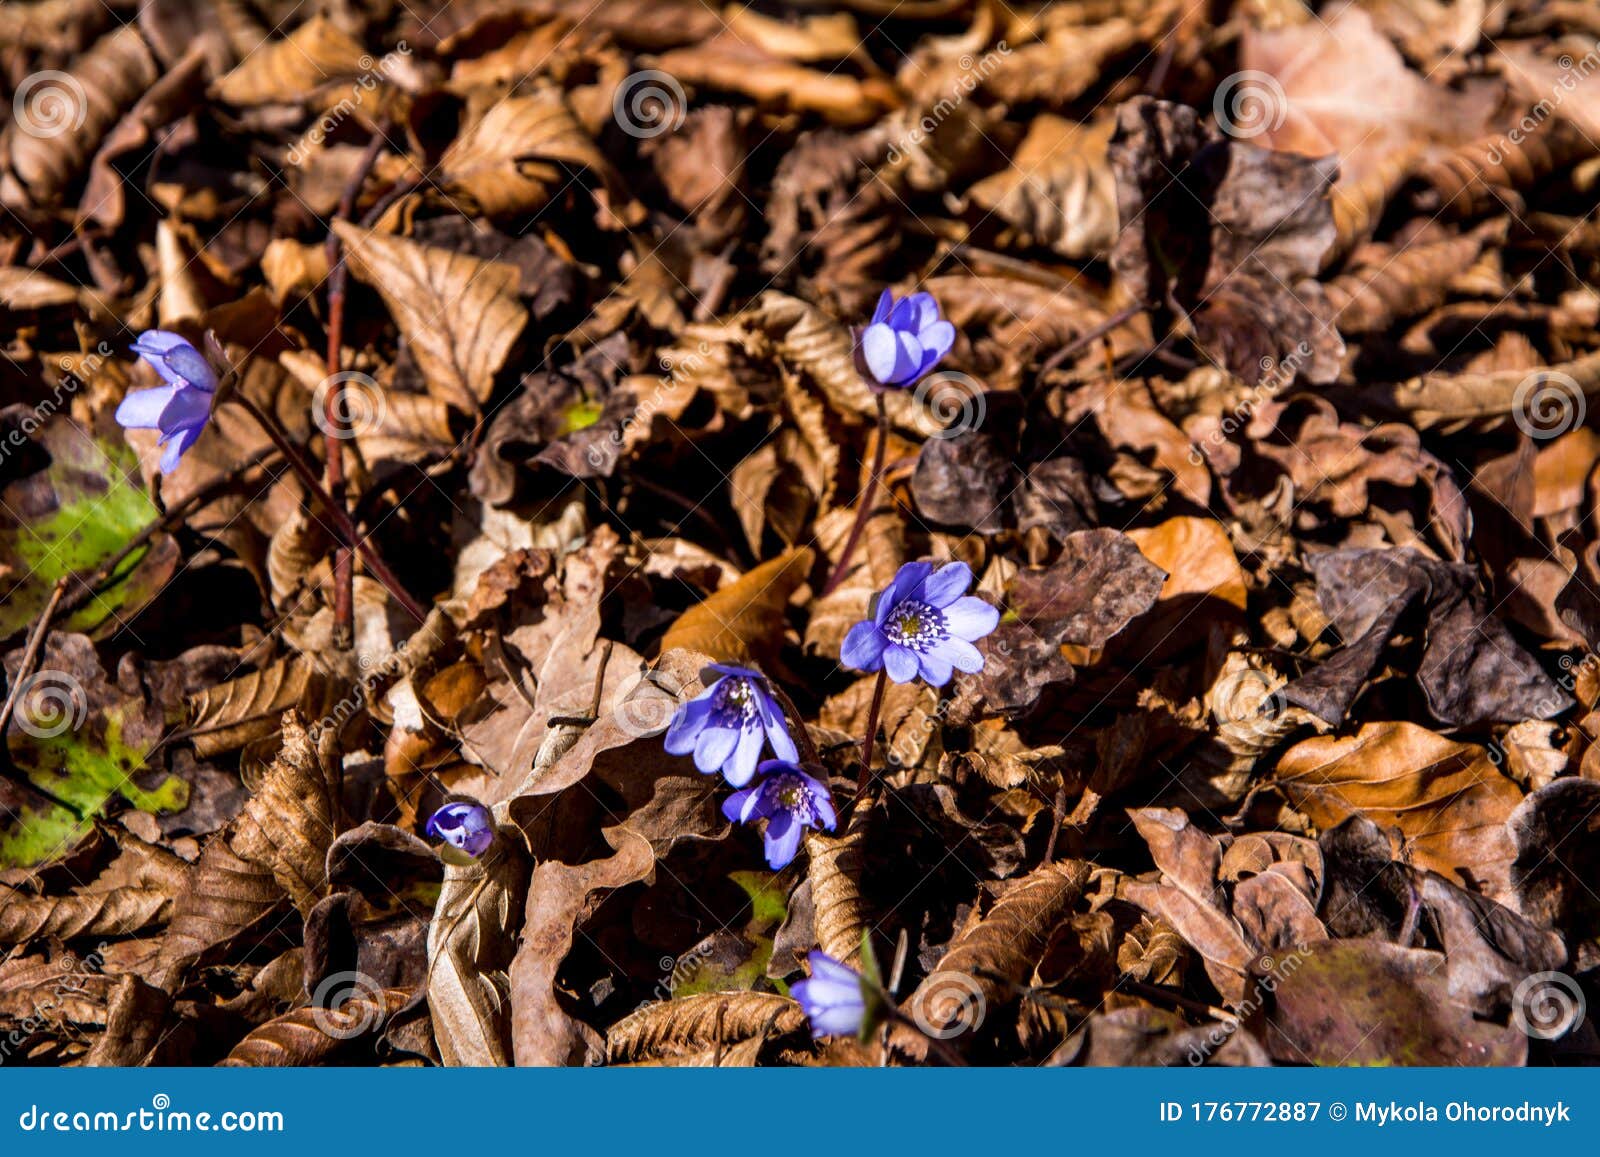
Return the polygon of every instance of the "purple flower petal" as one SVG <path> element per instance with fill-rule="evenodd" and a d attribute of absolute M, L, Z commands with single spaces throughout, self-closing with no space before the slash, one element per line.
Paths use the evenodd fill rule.
<path fill-rule="evenodd" d="M 949 638 L 940 642 L 930 653 L 930 657 L 937 655 L 941 660 L 948 661 L 955 669 L 968 673 L 975 673 L 982 670 L 984 663 L 983 655 L 972 643 L 958 638 Z"/>
<path fill-rule="evenodd" d="M 953 670 L 951 662 L 936 652 L 929 652 L 918 657 L 918 668 L 922 679 L 932 687 L 942 687 L 952 678 Z"/>
<path fill-rule="evenodd" d="M 713 774 L 721 771 L 734 751 L 741 733 L 736 729 L 710 724 L 702 730 L 696 742 L 694 760 L 696 767 L 705 774 Z"/>
<path fill-rule="evenodd" d="M 956 638 L 974 642 L 992 632 L 998 625 L 1000 617 L 999 610 L 980 598 L 969 596 L 958 599 L 943 609 L 945 624 L 950 634 Z"/>
<path fill-rule="evenodd" d="M 874 379 L 881 383 L 891 382 L 899 354 L 899 345 L 895 331 L 884 324 L 872 324 L 863 332 L 861 341 L 862 353 L 867 367 Z"/>
<path fill-rule="evenodd" d="M 944 357 L 954 345 L 956 334 L 954 325 L 947 321 L 937 321 L 918 331 L 918 340 L 925 352 L 932 352 L 935 361 Z"/>
<path fill-rule="evenodd" d="M 780 870 L 792 862 L 798 852 L 804 828 L 788 811 L 779 811 L 768 820 L 768 825 L 764 835 L 764 846 L 768 865 L 774 870 Z"/>
<path fill-rule="evenodd" d="M 721 809 L 724 816 L 731 822 L 747 822 L 745 811 L 757 794 L 758 789 L 752 788 L 735 792 L 724 800 Z"/>
<path fill-rule="evenodd" d="M 722 769 L 729 784 L 736 787 L 741 787 L 750 782 L 755 773 L 765 734 L 764 728 L 750 727 L 740 733 L 737 745 L 730 761 L 724 764 Z"/>
<path fill-rule="evenodd" d="M 885 648 L 883 654 L 884 665 L 890 679 L 897 683 L 906 683 L 916 678 L 919 666 L 916 653 L 905 647 L 894 643 L 889 643 Z"/>
<path fill-rule="evenodd" d="M 671 755 L 685 755 L 693 753 L 699 735 L 707 720 L 712 708 L 710 700 L 713 691 L 709 690 L 701 695 L 681 705 L 674 714 L 663 740 L 664 749 Z"/>
<path fill-rule="evenodd" d="M 861 621 L 852 626 L 841 647 L 840 658 L 843 664 L 859 670 L 871 672 L 882 666 L 882 657 L 887 641 L 878 626 L 870 621 Z"/>
<path fill-rule="evenodd" d="M 179 387 L 164 386 L 156 388 L 137 390 L 126 395 L 115 413 L 115 420 L 126 428 L 136 428 L 155 429 L 159 427 L 160 416 Z"/>
<path fill-rule="evenodd" d="M 971 585 L 973 577 L 970 567 L 964 562 L 956 561 L 945 564 L 930 576 L 924 584 L 921 596 L 922 601 L 935 608 L 945 608 L 964 595 Z"/>
<path fill-rule="evenodd" d="M 871 320 L 871 324 L 876 325 L 884 323 L 888 319 L 894 303 L 892 294 L 889 289 L 884 289 L 878 301 Z"/>

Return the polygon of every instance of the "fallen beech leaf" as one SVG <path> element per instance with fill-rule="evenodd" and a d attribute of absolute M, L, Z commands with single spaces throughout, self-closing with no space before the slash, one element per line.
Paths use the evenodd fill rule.
<path fill-rule="evenodd" d="M 476 414 L 490 397 L 494 378 L 528 319 L 527 311 L 516 301 L 517 269 L 369 231 L 337 220 L 332 227 L 344 243 L 352 273 L 379 291 L 422 369 L 430 394 L 467 414 Z"/>
<path fill-rule="evenodd" d="M 1321 827 L 1329 828 L 1351 815 L 1360 814 L 1383 826 L 1395 826 L 1405 835 L 1408 856 L 1415 862 L 1495 897 L 1508 895 L 1510 866 L 1516 852 L 1504 823 L 1522 800 L 1522 792 L 1496 767 L 1483 747 L 1449 740 L 1409 722 L 1367 723 L 1354 737 L 1313 737 L 1290 748 L 1279 760 L 1275 780 L 1295 805 Z"/>
<path fill-rule="evenodd" d="M 814 559 L 814 551 L 802 547 L 760 565 L 682 614 L 661 639 L 661 650 L 679 649 L 701 652 L 723 662 L 768 664 L 774 659 L 783 635 L 785 609 L 794 591 L 806 580 Z"/>

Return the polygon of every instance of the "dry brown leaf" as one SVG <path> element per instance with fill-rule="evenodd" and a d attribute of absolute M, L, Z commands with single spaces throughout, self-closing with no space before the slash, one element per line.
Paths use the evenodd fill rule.
<path fill-rule="evenodd" d="M 1493 897 L 1509 894 L 1508 868 L 1516 853 L 1504 823 L 1524 797 L 1520 789 L 1499 770 L 1484 747 L 1452 741 L 1407 721 L 1368 723 L 1354 737 L 1313 737 L 1290 748 L 1279 760 L 1275 780 L 1293 804 L 1322 828 L 1330 828 L 1352 814 L 1360 814 L 1385 827 L 1397 827 L 1404 836 L 1409 860 Z"/>
<path fill-rule="evenodd" d="M 266 867 L 304 916 L 326 894 L 326 853 L 337 833 L 338 811 L 329 770 L 336 738 L 329 729 L 313 740 L 296 712 L 290 710 L 282 716 L 282 746 L 228 840 L 233 851 L 245 859 Z"/>
<path fill-rule="evenodd" d="M 1047 113 L 1035 118 L 1013 157 L 1011 167 L 974 184 L 967 194 L 968 200 L 1011 226 L 1017 247 L 1048 246 L 1069 259 L 1087 257 L 1108 251 L 1117 234 L 1118 220 L 1115 179 L 1106 158 L 1106 146 L 1115 123 L 1109 117 L 1081 125 Z"/>
<path fill-rule="evenodd" d="M 800 1006 L 788 997 L 767 993 L 737 993 L 703 993 L 646 1006 L 613 1026 L 606 1037 L 606 1062 L 612 1064 L 688 1055 L 719 1042 L 728 1047 L 760 1035 L 797 1033 L 806 1021 Z"/>
<path fill-rule="evenodd" d="M 467 414 L 477 414 L 489 397 L 495 376 L 527 322 L 529 313 L 516 301 L 519 273 L 515 267 L 364 230 L 347 222 L 335 221 L 333 227 L 344 243 L 352 273 L 379 291 L 422 370 L 431 395 Z"/>
<path fill-rule="evenodd" d="M 676 648 L 699 652 L 725 662 L 767 664 L 774 659 L 783 639 L 786 607 L 792 594 L 807 578 L 815 556 L 809 547 L 790 551 L 755 568 L 684 613 L 671 626 L 661 640 L 662 652 Z"/>
<path fill-rule="evenodd" d="M 263 44 L 217 83 L 218 96 L 229 103 L 240 106 L 306 101 L 320 86 L 341 79 L 354 77 L 373 66 L 361 43 L 333 21 L 319 14 L 299 25 L 286 37 Z"/>
<path fill-rule="evenodd" d="M 407 989 L 392 988 L 376 990 L 356 989 L 338 1008 L 302 1007 L 274 1019 L 248 1033 L 219 1064 L 224 1067 L 282 1067 L 327 1064 L 344 1052 L 358 1052 L 381 1034 L 387 1022 L 408 1003 L 412 995 Z"/>
<path fill-rule="evenodd" d="M 529 865 L 520 845 L 510 836 L 501 836 L 486 854 L 466 866 L 449 865 L 428 931 L 428 1003 L 442 1063 L 449 1066 L 504 1066 L 510 1063 L 511 1010 L 507 970 L 515 953 L 517 928 L 522 918 Z"/>
<path fill-rule="evenodd" d="M 321 711 L 326 691 L 323 678 L 304 656 L 293 656 L 188 697 L 189 722 L 184 735 L 199 757 L 208 758 L 233 750 L 278 731 L 284 711 L 295 708 L 308 715 Z"/>

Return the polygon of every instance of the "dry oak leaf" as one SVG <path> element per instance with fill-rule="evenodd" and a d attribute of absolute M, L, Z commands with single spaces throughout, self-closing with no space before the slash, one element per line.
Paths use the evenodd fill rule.
<path fill-rule="evenodd" d="M 815 556 L 810 547 L 802 547 L 760 565 L 682 614 L 668 629 L 660 644 L 661 653 L 676 648 L 700 652 L 722 662 L 770 664 L 781 647 L 785 629 L 784 614 L 791 596 L 806 579 Z"/>
<path fill-rule="evenodd" d="M 1249 387 L 1267 380 L 1284 390 L 1298 378 L 1321 384 L 1336 379 L 1345 350 L 1317 274 L 1336 234 L 1328 192 L 1339 169 L 1335 159 L 1278 153 L 1230 138 L 1205 125 L 1190 107 L 1140 96 L 1121 105 L 1108 156 L 1116 176 L 1122 229 L 1111 255 L 1111 266 L 1134 298 L 1158 309 L 1172 309 L 1192 325 L 1197 341 Z"/>
<path fill-rule="evenodd" d="M 17 85 L 12 102 L 16 120 L 9 135 L 10 167 L 36 204 L 52 203 L 85 168 L 96 149 L 121 116 L 158 78 L 157 64 L 136 27 L 124 24 L 104 37 L 74 63 L 69 76 L 43 71 Z M 16 125 L 27 126 L 34 131 L 20 131 Z"/>
<path fill-rule="evenodd" d="M 281 750 L 262 780 L 260 788 L 245 807 L 228 842 L 237 855 L 268 868 L 304 916 L 326 893 L 326 854 L 335 837 L 338 814 L 333 795 L 333 781 L 327 768 L 336 758 L 331 727 L 315 740 L 292 709 L 283 715 Z"/>
<path fill-rule="evenodd" d="M 336 219 L 332 226 L 346 247 L 347 260 L 356 277 L 379 291 L 422 370 L 430 394 L 467 414 L 477 414 L 492 391 L 494 378 L 529 318 L 517 297 L 519 274 L 515 266 L 481 260 L 449 250 L 420 245 L 404 239 L 372 232 Z"/>
<path fill-rule="evenodd" d="M 875 78 L 863 80 L 837 72 L 811 69 L 781 59 L 757 45 L 749 43 L 731 29 L 701 43 L 665 53 L 656 60 L 656 68 L 687 84 L 740 93 L 758 102 L 819 114 L 831 123 L 843 125 L 869 124 L 898 103 L 896 91 L 887 81 Z"/>
<path fill-rule="evenodd" d="M 348 1051 L 358 1051 L 384 1031 L 388 1021 L 412 999 L 411 991 L 401 988 L 368 990 L 358 986 L 338 1008 L 307 1006 L 288 1012 L 249 1032 L 219 1064 L 223 1067 L 295 1067 L 328 1064 L 337 1056 Z"/>
<path fill-rule="evenodd" d="M 304 101 L 320 86 L 342 78 L 353 77 L 372 67 L 374 61 L 352 35 L 324 16 L 316 16 L 302 24 L 285 38 L 264 43 L 217 83 L 217 94 L 227 103 L 240 106 Z"/>
<path fill-rule="evenodd" d="M 1279 760 L 1275 781 L 1293 805 L 1322 829 L 1332 828 L 1350 815 L 1363 815 L 1383 827 L 1397 827 L 1404 836 L 1406 858 L 1461 884 L 1499 899 L 1510 894 L 1509 871 L 1517 852 L 1505 823 L 1524 798 L 1520 789 L 1499 770 L 1484 747 L 1452 741 L 1410 722 L 1376 722 L 1365 725 L 1355 737 L 1313 737 L 1290 748 Z"/>

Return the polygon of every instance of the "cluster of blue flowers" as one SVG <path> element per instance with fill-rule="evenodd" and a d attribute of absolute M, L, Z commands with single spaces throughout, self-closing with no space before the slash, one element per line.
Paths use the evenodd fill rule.
<path fill-rule="evenodd" d="M 707 689 L 678 708 L 662 740 L 668 754 L 691 757 L 699 773 L 722 776 L 735 790 L 721 808 L 728 820 L 742 824 L 765 823 L 762 835 L 767 863 L 776 871 L 794 861 L 807 830 L 834 831 L 838 816 L 827 785 L 804 767 L 782 708 L 765 674 L 750 668 L 716 662 Z M 846 666 L 903 684 L 919 678 L 933 687 L 944 687 L 956 671 L 979 672 L 985 660 L 975 644 L 998 626 L 999 610 L 969 592 L 975 576 L 965 563 L 907 562 L 871 603 L 868 617 L 849 630 L 839 656 Z M 857 363 L 876 390 L 914 387 L 950 350 L 957 334 L 928 293 L 897 300 L 885 290 L 870 321 L 858 334 Z M 809 953 L 810 977 L 792 987 L 817 1036 L 861 1032 L 877 990 L 874 982 L 820 951 Z M 470 855 L 480 855 L 494 841 L 493 817 L 478 804 L 447 803 L 428 822 L 427 833 Z M 185 447 L 193 441 L 176 417 L 169 424 L 165 408 L 158 415 L 164 435 Z M 206 379 L 179 371 L 178 376 L 196 389 Z M 157 409 L 151 401 L 135 415 L 146 418 Z M 774 758 L 760 758 L 769 747 Z"/>

